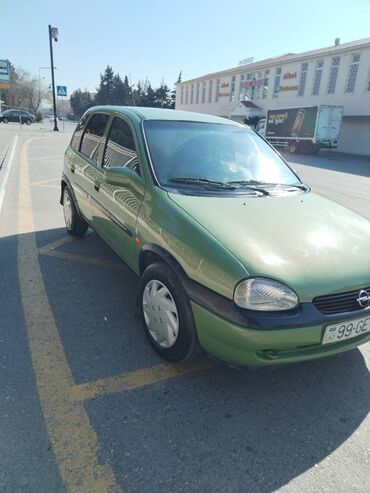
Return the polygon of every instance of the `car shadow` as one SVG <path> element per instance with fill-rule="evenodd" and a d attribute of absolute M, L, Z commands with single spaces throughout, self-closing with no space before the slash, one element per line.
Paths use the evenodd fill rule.
<path fill-rule="evenodd" d="M 133 391 L 101 397 L 84 403 L 101 445 L 100 460 L 111 464 L 118 480 L 127 491 L 182 491 L 183 485 L 187 483 L 187 490 L 203 492 L 248 491 L 267 493 L 276 490 L 324 460 L 353 435 L 366 418 L 370 409 L 370 376 L 364 357 L 358 349 L 335 357 L 269 370 L 252 371 L 219 363 L 213 368 L 162 382 Z M 162 363 L 147 341 L 136 315 L 137 278 L 95 233 L 70 241 L 63 228 L 36 232 L 39 259 L 46 291 L 70 367 L 76 383 L 86 382 Z M 4 238 L 0 243 L 7 248 L 14 239 Z M 166 463 L 166 476 L 155 473 L 162 470 Z M 88 262 L 94 258 L 106 263 Z"/>
<path fill-rule="evenodd" d="M 282 156 L 290 163 L 295 164 L 295 163 L 312 167 L 324 169 L 362 176 L 365 177 L 370 177 L 370 156 L 363 156 L 339 153 L 337 152 L 322 150 L 319 154 L 315 155 L 299 154 L 291 154 L 288 152 L 281 152 Z"/>

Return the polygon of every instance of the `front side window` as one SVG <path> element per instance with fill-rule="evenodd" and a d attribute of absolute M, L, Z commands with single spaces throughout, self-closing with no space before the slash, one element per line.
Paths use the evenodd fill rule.
<path fill-rule="evenodd" d="M 346 87 L 346 93 L 353 93 L 355 89 L 356 81 L 359 67 L 360 59 L 360 54 L 355 54 L 351 56 L 351 61 Z"/>
<path fill-rule="evenodd" d="M 113 121 L 110 129 L 104 154 L 103 167 L 107 168 L 114 166 L 129 167 L 140 174 L 138 159 L 134 138 L 130 127 L 123 119 L 116 117 Z"/>
<path fill-rule="evenodd" d="M 98 158 L 100 148 L 102 144 L 105 128 L 110 115 L 99 113 L 93 115 L 87 124 L 83 135 L 80 150 L 80 152 L 90 159 L 96 163 Z"/>
<path fill-rule="evenodd" d="M 190 122 L 149 120 L 144 122 L 144 127 L 151 159 L 157 176 L 162 186 L 179 188 L 184 187 L 199 191 L 199 182 L 197 187 L 191 183 L 181 185 L 182 179 L 202 179 L 219 182 L 230 187 L 230 182 L 244 182 L 244 188 L 247 181 L 267 183 L 271 185 L 282 184 L 288 185 L 297 184 L 299 180 L 279 156 L 268 144 L 251 130 L 243 126 Z M 239 183 L 234 185 L 234 190 L 226 189 L 227 193 L 238 193 L 243 184 Z"/>

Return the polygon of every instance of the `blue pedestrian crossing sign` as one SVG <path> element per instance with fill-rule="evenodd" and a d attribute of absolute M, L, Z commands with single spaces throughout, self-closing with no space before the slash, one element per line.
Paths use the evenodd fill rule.
<path fill-rule="evenodd" d="M 66 98 L 67 94 L 67 86 L 61 86 L 57 85 L 57 96 L 65 96 Z"/>

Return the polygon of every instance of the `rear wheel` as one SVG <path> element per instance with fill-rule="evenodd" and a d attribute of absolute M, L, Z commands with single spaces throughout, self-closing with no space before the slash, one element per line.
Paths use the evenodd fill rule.
<path fill-rule="evenodd" d="M 70 191 L 67 185 L 63 192 L 63 210 L 66 228 L 69 233 L 74 236 L 83 236 L 86 232 L 88 228 L 88 224 L 79 216 Z"/>
<path fill-rule="evenodd" d="M 189 299 L 180 279 L 166 264 L 158 262 L 147 267 L 140 280 L 139 291 L 139 307 L 142 321 L 147 336 L 151 344 L 161 356 L 170 361 L 175 362 L 189 361 L 200 355 L 203 351 L 198 340 Z"/>
<path fill-rule="evenodd" d="M 299 151 L 298 143 L 294 142 L 290 142 L 289 145 L 289 152 L 295 154 L 293 153 L 298 153 Z"/>

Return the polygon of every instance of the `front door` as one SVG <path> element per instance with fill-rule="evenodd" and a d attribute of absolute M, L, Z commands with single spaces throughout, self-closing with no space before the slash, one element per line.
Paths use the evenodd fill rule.
<path fill-rule="evenodd" d="M 102 164 L 98 179 L 99 183 L 93 192 L 91 204 L 93 216 L 92 225 L 99 232 L 128 265 L 135 270 L 136 266 L 136 255 L 135 232 L 137 218 L 144 197 L 145 187 L 143 179 L 124 187 L 107 183 L 104 179 L 104 171 L 110 167 L 115 166 L 129 167 L 141 177 L 142 175 L 138 158 L 137 147 L 135 141 L 134 132 L 129 123 L 119 116 L 113 118 L 108 134 L 102 160 Z"/>

